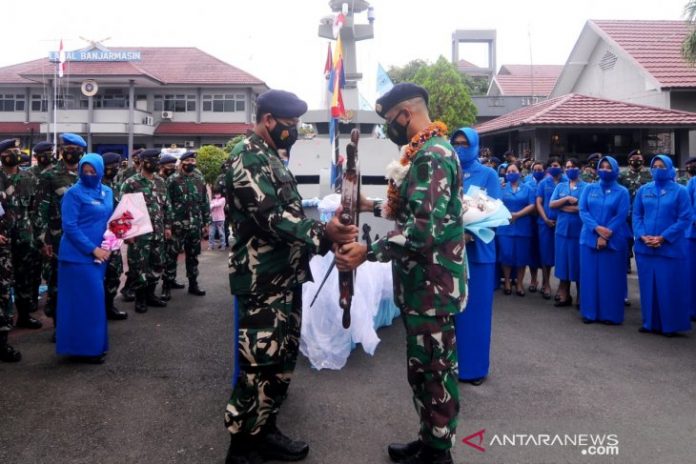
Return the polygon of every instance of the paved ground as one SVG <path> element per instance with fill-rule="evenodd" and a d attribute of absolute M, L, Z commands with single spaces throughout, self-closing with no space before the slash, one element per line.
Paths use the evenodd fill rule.
<path fill-rule="evenodd" d="M 491 378 L 480 387 L 461 384 L 461 425 L 455 453 L 457 463 L 696 463 L 696 341 L 693 336 L 670 339 L 638 333 L 639 319 L 635 277 L 630 278 L 632 304 L 624 326 L 582 325 L 575 309 L 557 309 L 537 295 L 523 297 L 496 295 Z M 226 282 L 224 252 L 204 252 L 201 279 L 209 294 L 199 299 L 180 289 L 167 309 L 151 309 L 146 315 L 133 314 L 132 303 L 119 305 L 131 313 L 127 321 L 110 323 L 111 350 L 105 365 L 78 365 L 55 357 L 50 330 L 14 333 L 13 342 L 24 354 L 24 362 L 14 365 L 0 364 L 0 463 L 223 463 L 228 440 L 222 421 L 232 367 L 232 310 Z M 382 342 L 373 358 L 356 349 L 342 371 L 314 371 L 302 357 L 279 426 L 289 434 L 310 441 L 311 449 L 307 464 L 388 463 L 384 445 L 393 440 L 411 440 L 416 434 L 416 421 L 405 376 L 404 333 L 399 321 L 379 332 Z M 501 446 L 506 434 L 509 441 L 515 434 L 617 434 L 620 455 L 612 458 L 582 455 L 587 446 Z M 463 437 L 483 430 L 484 453 L 462 443 Z M 515 439 L 529 441 L 528 435 Z"/>

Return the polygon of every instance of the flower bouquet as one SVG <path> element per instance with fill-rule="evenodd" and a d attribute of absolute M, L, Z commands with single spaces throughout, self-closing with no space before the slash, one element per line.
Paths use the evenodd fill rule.
<path fill-rule="evenodd" d="M 134 193 L 124 194 L 108 221 L 108 227 L 103 236 L 101 248 L 110 251 L 119 250 L 125 240 L 152 232 L 153 228 L 147 207 L 142 192 Z"/>
<path fill-rule="evenodd" d="M 483 190 L 473 185 L 462 197 L 463 205 L 463 222 L 465 231 L 474 235 L 480 239 L 485 243 L 490 243 L 493 239 L 495 235 L 493 228 L 510 224 L 511 214 L 501 200 L 490 198 Z"/>

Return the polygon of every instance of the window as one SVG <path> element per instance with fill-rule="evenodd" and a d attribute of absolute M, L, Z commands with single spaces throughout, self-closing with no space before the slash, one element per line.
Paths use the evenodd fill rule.
<path fill-rule="evenodd" d="M 203 111 L 212 112 L 228 112 L 245 111 L 246 96 L 243 94 L 216 94 L 212 95 L 208 94 L 202 96 Z"/>
<path fill-rule="evenodd" d="M 25 107 L 25 95 L 4 94 L 0 94 L 0 111 L 4 112 L 23 111 Z"/>
<path fill-rule="evenodd" d="M 123 89 L 105 89 L 104 92 L 99 94 L 94 97 L 94 108 L 113 109 L 113 108 L 120 109 L 128 108 L 129 104 L 129 100 L 127 95 Z"/>
<path fill-rule="evenodd" d="M 196 95 L 186 94 L 172 94 L 168 95 L 154 95 L 154 111 L 192 112 L 196 112 Z"/>
<path fill-rule="evenodd" d="M 43 95 L 33 94 L 31 97 L 31 111 L 42 112 L 46 112 L 48 108 L 47 96 Z"/>

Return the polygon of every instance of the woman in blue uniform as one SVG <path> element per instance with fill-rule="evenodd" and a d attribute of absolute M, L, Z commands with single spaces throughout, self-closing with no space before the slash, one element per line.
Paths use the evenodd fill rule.
<path fill-rule="evenodd" d="M 64 194 L 61 207 L 63 235 L 61 240 L 58 259 L 58 311 L 61 317 L 57 319 L 56 342 L 56 354 L 75 356 L 90 362 L 102 362 L 108 348 L 107 325 L 103 284 L 109 252 L 99 248 L 113 208 L 112 190 L 100 182 L 104 171 L 102 156 L 90 152 L 80 160 L 78 168 L 79 181 Z"/>
<path fill-rule="evenodd" d="M 538 229 L 537 225 L 538 215 L 535 207 L 531 216 L 533 219 L 533 226 L 531 249 L 531 262 L 529 266 L 530 276 L 530 284 L 528 289 L 531 293 L 535 293 L 538 288 L 538 271 L 541 266 L 541 262 L 538 238 Z M 529 185 L 532 190 L 534 195 L 534 199 L 533 203 L 535 204 L 538 185 L 547 175 L 545 168 L 544 163 L 540 161 L 534 161 L 530 167 L 531 172 L 525 177 L 525 182 Z"/>
<path fill-rule="evenodd" d="M 689 285 L 690 295 L 689 299 L 690 313 L 691 320 L 696 321 L 696 286 L 692 283 L 696 281 L 696 163 L 694 163 L 689 174 L 692 176 L 687 186 L 687 190 L 691 204 L 692 212 L 692 221 L 686 233 L 688 244 L 689 277 L 692 284 Z"/>
<path fill-rule="evenodd" d="M 551 299 L 551 294 L 550 279 L 551 269 L 555 263 L 555 238 L 556 214 L 550 207 L 550 199 L 557 185 L 564 180 L 562 168 L 558 157 L 550 157 L 547 163 L 547 171 L 549 175 L 539 183 L 536 195 L 536 205 L 538 216 L 538 241 L 540 253 L 540 262 L 542 269 L 542 294 L 545 299 Z"/>
<path fill-rule="evenodd" d="M 587 324 L 599 321 L 609 324 L 621 324 L 624 319 L 624 297 L 627 287 L 625 264 L 628 245 L 627 237 L 630 233 L 626 220 L 629 213 L 630 198 L 628 190 L 617 182 L 619 171 L 618 163 L 613 157 L 605 156 L 599 161 L 597 171 L 600 181 L 587 185 L 580 198 L 580 216 L 582 223 L 580 238 L 580 308 L 583 322 Z"/>
<path fill-rule="evenodd" d="M 671 159 L 665 155 L 658 155 L 651 161 L 651 172 L 653 181 L 641 187 L 636 194 L 633 207 L 633 226 L 640 292 L 641 309 L 643 320 L 640 332 L 652 332 L 672 336 L 678 332 L 690 330 L 688 303 L 688 282 L 687 247 L 685 232 L 693 218 L 687 189 L 675 182 L 675 172 Z"/>
<path fill-rule="evenodd" d="M 572 158 L 566 161 L 565 172 L 569 182 L 559 182 L 554 190 L 549 203 L 550 208 L 556 211 L 555 242 L 554 256 L 555 274 L 560 281 L 558 292 L 559 297 L 554 306 L 561 307 L 572 305 L 572 297 L 570 293 L 571 282 L 575 282 L 577 291 L 580 272 L 579 259 L 579 237 L 582 224 L 580 219 L 578 206 L 581 193 L 587 184 L 580 179 L 579 163 L 576 159 Z M 579 296 L 579 289 L 576 294 Z"/>
<path fill-rule="evenodd" d="M 517 165 L 513 163 L 508 166 L 505 175 L 506 183 L 502 190 L 502 200 L 512 216 L 510 225 L 499 227 L 496 232 L 499 254 L 498 260 L 502 267 L 504 279 L 504 293 L 509 296 L 512 292 L 511 285 L 511 277 L 512 269 L 516 269 L 516 294 L 524 297 L 523 281 L 526 267 L 532 263 L 532 250 L 533 230 L 536 226 L 532 213 L 534 209 L 535 193 L 531 186 L 520 179 L 521 174 Z"/>
<path fill-rule="evenodd" d="M 469 267 L 469 288 L 471 289 L 465 311 L 457 315 L 455 319 L 457 346 L 459 361 L 459 379 L 479 386 L 488 374 L 489 364 L 492 315 L 493 292 L 496 257 L 495 241 L 486 244 L 476 237 L 466 234 L 467 246 L 467 256 Z M 450 140 L 459 158 L 463 173 L 463 190 L 465 194 L 473 185 L 483 190 L 492 198 L 500 199 L 500 184 L 495 170 L 484 166 L 478 161 L 479 143 L 478 133 L 472 128 L 465 127 L 455 131 Z"/>

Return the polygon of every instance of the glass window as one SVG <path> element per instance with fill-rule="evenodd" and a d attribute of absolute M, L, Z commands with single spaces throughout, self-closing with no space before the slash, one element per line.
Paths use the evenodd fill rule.
<path fill-rule="evenodd" d="M 23 111 L 25 106 L 25 97 L 22 95 L 4 94 L 0 94 L 0 111 L 4 112 Z"/>
<path fill-rule="evenodd" d="M 245 111 L 245 94 L 207 94 L 202 96 L 203 107 L 203 111 L 222 112 L 226 112 Z"/>

